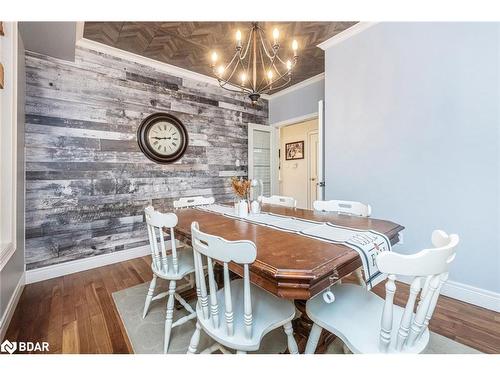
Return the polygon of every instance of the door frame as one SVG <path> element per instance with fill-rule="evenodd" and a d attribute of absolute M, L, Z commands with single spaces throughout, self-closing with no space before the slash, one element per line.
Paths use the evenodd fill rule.
<path fill-rule="evenodd" d="M 311 182 L 311 160 L 308 160 L 307 167 L 307 197 L 308 201 L 307 203 L 308 209 L 312 209 L 313 208 L 311 202 L 311 192 L 312 194 L 310 180 Z M 307 132 L 307 138 L 309 146 L 308 146 L 310 151 L 311 147 L 311 143 L 310 140 L 312 135 L 316 134 L 319 140 L 319 129 L 311 131 Z M 318 153 L 316 156 L 316 167 L 318 171 L 319 172 L 319 151 L 318 149 Z M 317 175 L 317 183 L 319 179 L 319 173 Z M 319 145 L 318 143 L 318 147 L 319 149 Z M 316 190 L 317 192 L 317 187 Z M 317 196 L 318 198 L 318 193 Z"/>
<path fill-rule="evenodd" d="M 272 139 L 272 130 L 271 126 L 252 123 L 248 123 L 248 149 L 247 158 L 248 170 L 247 175 L 248 179 L 253 179 L 253 159 L 252 155 L 253 145 L 253 131 L 256 130 L 270 132 L 271 137 L 270 142 L 270 148 L 271 148 L 270 152 L 272 152 L 272 146 L 273 148 Z M 272 170 L 272 160 L 271 163 L 271 187 L 272 185 L 272 177 L 273 179 Z"/>
<path fill-rule="evenodd" d="M 278 151 L 280 148 L 280 128 L 291 125 L 303 122 L 317 118 L 319 122 L 319 112 L 314 112 L 301 116 L 274 123 L 270 125 L 271 129 L 271 156 L 270 160 L 271 164 L 271 194 L 275 195 L 279 195 L 279 162 Z M 322 136 L 322 132 L 318 132 L 318 137 Z"/>

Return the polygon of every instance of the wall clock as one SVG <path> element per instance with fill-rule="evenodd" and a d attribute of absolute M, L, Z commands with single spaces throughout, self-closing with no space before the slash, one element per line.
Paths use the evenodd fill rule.
<path fill-rule="evenodd" d="M 155 162 L 164 164 L 174 162 L 180 159 L 186 151 L 188 144 L 188 134 L 185 127 L 179 119 L 167 113 L 156 113 L 149 116 L 142 121 L 138 129 L 137 136 L 139 146 L 142 152 L 151 160 Z"/>

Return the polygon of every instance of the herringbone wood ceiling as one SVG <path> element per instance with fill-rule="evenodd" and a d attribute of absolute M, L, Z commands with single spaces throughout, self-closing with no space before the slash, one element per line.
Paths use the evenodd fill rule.
<path fill-rule="evenodd" d="M 235 45 L 235 33 L 238 28 L 243 32 L 243 42 L 248 36 L 248 32 L 251 26 L 251 22 L 85 22 L 84 37 L 99 42 L 202 74 L 212 76 L 209 57 L 212 50 L 216 50 L 222 58 L 227 61 L 233 56 Z M 299 60 L 295 69 L 292 81 L 289 86 L 316 75 L 324 71 L 324 51 L 317 47 L 318 44 L 355 24 L 357 22 L 263 22 L 259 25 L 264 29 L 269 39 L 275 26 L 280 30 L 280 40 L 282 44 L 281 56 L 292 56 L 291 43 L 293 38 L 297 39 L 299 46 Z"/>

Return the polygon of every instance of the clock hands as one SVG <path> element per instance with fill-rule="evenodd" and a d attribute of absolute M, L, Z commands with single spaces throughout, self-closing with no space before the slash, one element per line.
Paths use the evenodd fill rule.
<path fill-rule="evenodd" d="M 171 139 L 171 137 L 151 137 L 158 140 L 165 139 Z"/>

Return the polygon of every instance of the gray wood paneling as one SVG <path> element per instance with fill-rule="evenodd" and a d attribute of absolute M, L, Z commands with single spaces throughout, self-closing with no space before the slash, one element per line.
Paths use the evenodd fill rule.
<path fill-rule="evenodd" d="M 28 52 L 26 56 L 26 132 L 25 136 L 26 166 L 26 256 L 27 270 L 91 256 L 142 246 L 146 243 L 143 210 L 149 203 L 162 210 L 171 210 L 173 200 L 181 196 L 212 195 L 218 200 L 230 200 L 229 175 L 246 175 L 247 147 L 247 126 L 249 122 L 268 124 L 268 106 L 265 100 L 255 109 L 242 97 L 203 82 L 169 75 L 139 64 L 85 49 L 77 49 L 74 63 Z M 150 162 L 139 150 L 136 139 L 136 129 L 143 118 L 156 111 L 166 111 L 180 118 L 186 126 L 190 137 L 190 144 L 184 157 L 172 165 L 161 165 Z M 233 165 L 238 158 L 244 166 L 237 168 Z"/>

